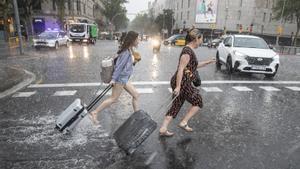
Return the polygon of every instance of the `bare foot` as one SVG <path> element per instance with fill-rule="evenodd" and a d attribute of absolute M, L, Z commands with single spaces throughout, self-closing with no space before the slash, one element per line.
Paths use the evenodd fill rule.
<path fill-rule="evenodd" d="M 187 123 L 185 123 L 181 122 L 178 126 L 188 132 L 192 132 L 193 130 L 193 129 L 189 127 Z"/>
<path fill-rule="evenodd" d="M 90 113 L 89 112 L 89 116 L 92 121 L 94 125 L 98 125 L 99 123 L 99 121 L 97 119 L 97 112 L 93 111 Z"/>
<path fill-rule="evenodd" d="M 171 132 L 170 132 L 166 129 L 160 129 L 159 134 L 160 136 L 165 137 L 171 137 L 175 134 Z"/>

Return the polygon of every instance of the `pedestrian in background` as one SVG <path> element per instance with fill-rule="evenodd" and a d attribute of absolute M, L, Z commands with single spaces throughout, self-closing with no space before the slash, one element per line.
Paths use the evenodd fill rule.
<path fill-rule="evenodd" d="M 134 112 L 138 111 L 138 93 L 134 87 L 129 80 L 133 72 L 133 67 L 134 59 L 132 53 L 132 51 L 133 47 L 137 47 L 138 45 L 138 33 L 134 32 L 135 31 L 130 31 L 125 35 L 124 40 L 121 44 L 119 51 L 117 53 L 118 55 L 114 66 L 114 70 L 110 84 L 113 86 L 112 89 L 112 95 L 107 99 L 100 104 L 95 110 L 90 113 L 90 115 L 94 123 L 97 124 L 98 122 L 97 118 L 97 114 L 103 110 L 117 101 L 121 94 L 124 88 L 132 97 L 132 103 Z"/>
<path fill-rule="evenodd" d="M 161 136 L 172 136 L 175 134 L 168 131 L 168 126 L 172 120 L 172 119 L 176 117 L 186 99 L 192 105 L 184 117 L 179 124 L 179 127 L 183 129 L 188 132 L 192 132 L 194 130 L 188 126 L 188 122 L 199 110 L 203 106 L 202 99 L 198 89 L 192 85 L 192 81 L 196 78 L 194 74 L 197 69 L 205 66 L 212 63 L 215 63 L 215 59 L 208 60 L 203 62 L 198 62 L 194 49 L 198 48 L 202 41 L 202 35 L 199 29 L 195 28 L 188 31 L 186 38 L 186 46 L 182 50 L 180 56 L 178 65 L 177 70 L 171 79 L 171 87 L 172 87 L 175 99 L 172 103 L 172 105 L 165 117 L 162 125 L 159 131 Z"/>

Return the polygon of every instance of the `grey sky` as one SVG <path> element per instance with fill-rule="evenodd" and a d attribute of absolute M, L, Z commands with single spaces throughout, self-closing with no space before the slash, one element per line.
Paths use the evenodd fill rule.
<path fill-rule="evenodd" d="M 154 1 L 152 0 L 129 0 L 129 3 L 126 3 L 125 6 L 127 10 L 127 11 L 129 14 L 132 13 L 138 13 L 140 12 L 148 9 L 148 2 L 150 1 Z M 135 16 L 133 15 L 127 15 L 127 16 L 130 20 L 131 21 L 133 20 Z"/>

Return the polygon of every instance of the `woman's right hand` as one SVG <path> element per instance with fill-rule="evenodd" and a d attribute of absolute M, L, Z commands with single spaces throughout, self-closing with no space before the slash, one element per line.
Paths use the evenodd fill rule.
<path fill-rule="evenodd" d="M 174 95 L 178 96 L 180 92 L 180 87 L 176 87 L 173 92 Z"/>
<path fill-rule="evenodd" d="M 115 82 L 114 80 L 111 80 L 109 84 L 113 86 L 114 86 Z"/>

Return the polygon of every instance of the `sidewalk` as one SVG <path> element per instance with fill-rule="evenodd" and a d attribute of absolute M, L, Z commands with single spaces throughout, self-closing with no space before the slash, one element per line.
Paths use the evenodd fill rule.
<path fill-rule="evenodd" d="M 1 80 L 0 87 L 0 98 L 6 97 L 7 96 L 15 92 L 28 85 L 33 81 L 35 80 L 35 76 L 34 74 L 23 69 L 16 68 L 9 66 L 1 64 L 0 65 L 0 82 Z"/>

